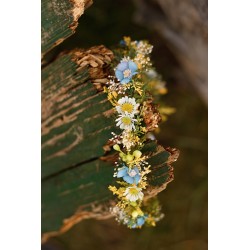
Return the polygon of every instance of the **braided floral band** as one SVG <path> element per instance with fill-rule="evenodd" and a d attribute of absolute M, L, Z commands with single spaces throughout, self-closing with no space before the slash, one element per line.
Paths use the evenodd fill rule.
<path fill-rule="evenodd" d="M 109 80 L 104 90 L 108 95 L 108 99 L 114 107 L 116 118 L 115 117 L 116 126 L 120 128 L 120 134 L 112 133 L 114 137 L 109 140 L 114 144 L 113 149 L 119 152 L 119 158 L 115 165 L 114 177 L 117 178 L 117 182 L 118 186 L 109 186 L 109 188 L 118 199 L 118 203 L 110 210 L 116 215 L 116 219 L 130 228 L 141 228 L 143 224 L 154 226 L 155 224 L 162 216 L 158 202 L 154 199 L 149 205 L 143 201 L 144 195 L 143 191 L 148 187 L 147 176 L 151 172 L 150 167 L 147 161 L 147 156 L 142 154 L 142 150 L 145 142 L 151 131 L 155 130 L 161 120 L 160 114 L 153 103 L 152 93 L 152 84 L 156 87 L 158 92 L 163 93 L 167 92 L 163 82 L 159 80 L 160 78 L 153 68 L 149 56 L 152 50 L 152 45 L 145 41 L 131 41 L 130 37 L 126 37 L 121 41 L 120 48 L 115 53 L 118 60 L 115 70 L 115 76 L 109 76 Z"/>

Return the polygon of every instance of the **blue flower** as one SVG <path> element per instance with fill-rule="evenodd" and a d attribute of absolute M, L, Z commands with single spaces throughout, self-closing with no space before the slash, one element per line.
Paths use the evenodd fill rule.
<path fill-rule="evenodd" d="M 141 217 L 137 217 L 137 224 L 138 226 L 142 226 L 145 222 L 145 217 L 143 216 Z"/>
<path fill-rule="evenodd" d="M 126 42 L 124 40 L 120 40 L 120 45 L 122 46 L 126 46 Z"/>
<path fill-rule="evenodd" d="M 122 177 L 124 181 L 125 181 L 130 184 L 134 184 L 135 183 L 137 185 L 140 179 L 139 171 L 137 167 L 136 167 L 129 169 L 129 168 L 125 166 L 123 167 L 118 170 L 117 177 L 120 178 Z"/>
<path fill-rule="evenodd" d="M 135 222 L 131 227 L 132 228 L 137 228 L 142 226 L 145 222 L 145 220 L 146 216 L 141 216 L 137 217 L 137 218 Z"/>
<path fill-rule="evenodd" d="M 137 71 L 136 71 L 138 68 L 136 64 L 132 61 L 131 60 L 127 61 L 124 61 L 118 64 L 117 68 L 116 69 L 115 74 L 117 78 L 121 83 L 121 84 L 125 84 L 129 82 L 130 82 L 131 79 L 133 75 L 137 74 Z"/>

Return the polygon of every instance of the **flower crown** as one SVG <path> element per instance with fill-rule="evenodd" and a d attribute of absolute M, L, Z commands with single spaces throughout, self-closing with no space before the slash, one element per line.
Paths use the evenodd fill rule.
<path fill-rule="evenodd" d="M 153 102 L 153 97 L 151 93 L 156 91 L 161 94 L 166 94 L 165 83 L 161 81 L 160 77 L 153 68 L 149 56 L 152 50 L 153 46 L 146 41 L 131 41 L 130 37 L 125 37 L 120 43 L 120 48 L 115 51 L 115 57 L 117 60 L 114 70 L 115 76 L 109 76 L 109 80 L 104 88 L 110 102 L 114 107 L 116 119 L 115 117 L 116 126 L 121 130 L 120 134 L 112 133 L 113 137 L 109 140 L 113 143 L 113 149 L 119 153 L 119 157 L 115 164 L 115 169 L 114 176 L 117 180 L 118 187 L 114 186 L 109 186 L 109 188 L 117 198 L 118 202 L 115 207 L 111 208 L 111 212 L 115 215 L 118 222 L 127 225 L 128 228 L 141 228 L 143 224 L 154 226 L 157 221 L 161 219 L 163 215 L 160 211 L 160 207 L 158 202 L 155 198 L 145 202 L 143 190 L 147 188 L 148 184 L 147 180 L 148 175 L 151 171 L 150 166 L 147 161 L 147 156 L 142 154 L 142 150 L 146 141 L 152 134 L 151 132 L 155 130 L 161 120 L 161 116 Z"/>

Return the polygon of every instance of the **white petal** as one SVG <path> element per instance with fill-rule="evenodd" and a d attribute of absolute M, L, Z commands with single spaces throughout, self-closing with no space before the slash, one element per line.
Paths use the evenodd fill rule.
<path fill-rule="evenodd" d="M 142 192 L 139 192 L 138 196 L 140 200 L 142 200 L 144 195 Z"/>
<path fill-rule="evenodd" d="M 134 195 L 132 195 L 130 200 L 132 201 L 136 201 L 138 198 Z"/>
<path fill-rule="evenodd" d="M 121 106 L 116 106 L 116 109 L 118 113 L 122 113 Z"/>

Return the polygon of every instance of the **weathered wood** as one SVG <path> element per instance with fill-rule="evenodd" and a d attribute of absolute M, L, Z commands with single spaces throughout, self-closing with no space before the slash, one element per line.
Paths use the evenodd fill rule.
<path fill-rule="evenodd" d="M 42 18 L 41 28 L 41 32 L 42 56 L 54 47 L 62 42 L 67 38 L 73 34 L 74 34 L 75 30 L 78 25 L 78 21 L 79 17 L 83 14 L 84 10 L 92 4 L 92 0 L 42 0 L 41 12 Z"/>
<path fill-rule="evenodd" d="M 104 147 L 111 135 L 111 131 L 116 132 L 112 108 L 105 93 L 96 89 L 101 89 L 101 83 L 105 83 L 110 72 L 110 64 L 114 54 L 103 46 L 97 46 L 86 50 L 75 50 L 67 54 L 62 55 L 42 70 L 42 230 L 45 241 L 48 236 L 64 232 L 80 220 L 88 218 L 96 218 L 103 219 L 111 216 L 108 209 L 113 197 L 107 186 L 114 182 L 113 173 L 114 164 L 110 161 L 113 157 L 103 157 L 105 153 Z M 152 166 L 152 172 L 149 179 L 150 185 L 146 193 L 146 197 L 151 197 L 166 188 L 167 183 L 173 180 L 173 171 L 170 165 L 178 155 L 176 151 L 166 150 L 155 143 L 148 143 L 142 151 L 150 157 L 148 161 Z M 54 233 L 46 233 L 57 231 Z"/>
<path fill-rule="evenodd" d="M 65 232 L 76 223 L 83 219 L 93 218 L 100 219 L 105 219 L 112 216 L 109 211 L 109 207 L 112 202 L 113 197 L 111 193 L 108 189 L 108 186 L 114 182 L 113 173 L 113 164 L 110 162 L 105 162 L 101 160 L 96 160 L 81 165 L 54 177 L 46 180 L 42 183 L 43 187 L 42 198 L 42 232 L 51 232 L 44 235 L 44 241 L 49 236 Z M 150 155 L 148 161 L 152 167 L 152 171 L 149 176 L 149 183 L 150 185 L 146 193 L 146 198 L 154 196 L 159 192 L 165 189 L 167 184 L 173 180 L 173 169 L 170 164 L 178 157 L 176 151 L 167 151 L 153 142 L 147 144 L 144 150 L 145 153 Z M 58 232 L 52 232 L 56 230 Z"/>
<path fill-rule="evenodd" d="M 108 81 L 105 77 L 109 74 L 108 65 L 113 57 L 112 52 L 108 50 L 103 46 L 99 46 L 86 51 L 80 50 L 76 50 L 68 54 L 61 56 L 42 71 L 42 178 L 45 178 L 58 172 L 86 161 L 97 158 L 103 155 L 104 151 L 103 147 L 111 135 L 111 131 L 115 131 L 112 116 L 112 107 L 107 98 L 106 94 L 97 91 L 93 83 L 98 83 L 98 81 Z M 94 58 L 96 53 L 100 53 L 98 57 Z M 95 79 L 99 77 L 102 79 Z"/>

